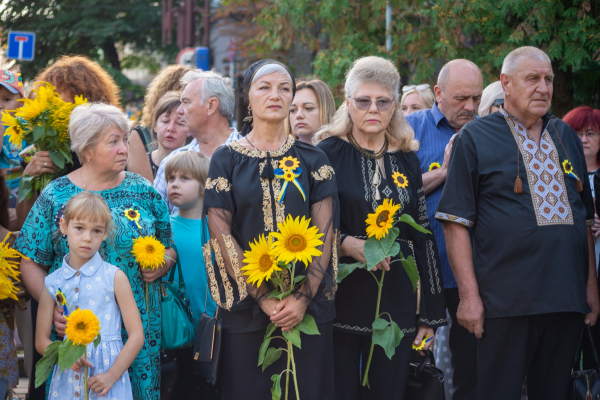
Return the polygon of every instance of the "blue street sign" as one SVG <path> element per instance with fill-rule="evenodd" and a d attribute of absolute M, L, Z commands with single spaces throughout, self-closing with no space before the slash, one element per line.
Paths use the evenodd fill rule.
<path fill-rule="evenodd" d="M 21 32 L 11 31 L 8 35 L 8 49 L 6 54 L 7 58 L 27 61 L 31 61 L 34 59 L 35 39 L 35 33 L 31 32 Z"/>
<path fill-rule="evenodd" d="M 196 68 L 206 71 L 210 70 L 210 51 L 208 47 L 196 47 Z"/>

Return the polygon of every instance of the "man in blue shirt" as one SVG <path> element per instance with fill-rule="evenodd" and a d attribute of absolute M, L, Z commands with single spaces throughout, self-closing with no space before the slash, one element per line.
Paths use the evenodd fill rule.
<path fill-rule="evenodd" d="M 415 133 L 415 139 L 420 142 L 420 148 L 417 152 L 421 166 L 428 216 L 438 247 L 445 289 L 445 300 L 448 311 L 453 322 L 450 329 L 449 342 L 452 355 L 454 400 L 468 400 L 475 399 L 476 374 L 476 355 L 477 341 L 475 336 L 456 322 L 456 315 L 459 302 L 458 288 L 448 260 L 442 223 L 434 219 L 447 175 L 449 161 L 454 135 L 466 124 L 475 118 L 483 90 L 483 81 L 480 69 L 472 62 L 462 59 L 457 59 L 449 62 L 442 67 L 434 90 L 436 101 L 431 109 L 412 113 L 406 117 L 407 122 L 411 125 Z"/>

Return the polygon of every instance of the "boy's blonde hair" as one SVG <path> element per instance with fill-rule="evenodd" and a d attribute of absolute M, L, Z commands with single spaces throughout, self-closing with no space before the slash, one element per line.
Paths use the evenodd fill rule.
<path fill-rule="evenodd" d="M 110 231 L 112 227 L 112 217 L 111 212 L 104 200 L 100 195 L 91 192 L 83 191 L 72 197 L 66 204 L 63 217 L 66 227 L 71 220 L 88 220 L 94 223 L 103 223 L 107 231 Z"/>
<path fill-rule="evenodd" d="M 208 177 L 209 159 L 199 152 L 193 151 L 183 151 L 169 158 L 165 166 L 165 178 L 167 182 L 171 176 L 178 172 L 188 175 L 200 183 L 200 195 L 204 196 L 205 183 Z"/>

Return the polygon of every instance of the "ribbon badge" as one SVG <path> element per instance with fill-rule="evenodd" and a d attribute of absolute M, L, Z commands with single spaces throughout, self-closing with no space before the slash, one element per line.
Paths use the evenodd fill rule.
<path fill-rule="evenodd" d="M 58 304 L 64 308 L 64 315 L 68 316 L 69 314 L 69 307 L 67 302 L 66 297 L 59 287 L 56 294 L 55 298 Z"/>
<path fill-rule="evenodd" d="M 141 227 L 139 223 L 140 217 L 140 212 L 133 207 L 131 207 L 123 212 L 125 217 L 130 221 L 129 223 L 133 229 L 134 228 L 141 229 Z"/>
<path fill-rule="evenodd" d="M 279 163 L 279 168 L 275 169 L 275 177 L 281 179 L 285 180 L 280 193 L 277 199 L 278 204 L 282 202 L 290 182 L 292 182 L 298 189 L 302 195 L 305 202 L 306 200 L 305 193 L 300 183 L 297 178 L 301 175 L 302 171 L 299 165 L 300 165 L 299 161 L 295 158 L 290 156 L 282 159 Z"/>
<path fill-rule="evenodd" d="M 575 173 L 572 165 L 568 159 L 565 159 L 562 164 L 565 174 L 578 181 L 580 180 L 578 176 Z"/>

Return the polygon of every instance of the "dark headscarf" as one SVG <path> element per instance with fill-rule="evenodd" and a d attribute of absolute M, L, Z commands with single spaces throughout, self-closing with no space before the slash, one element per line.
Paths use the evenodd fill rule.
<path fill-rule="evenodd" d="M 289 68 L 284 64 L 276 60 L 267 59 L 265 60 L 261 60 L 254 63 L 247 69 L 244 79 L 243 84 L 243 91 L 245 100 L 249 103 L 249 91 L 254 77 L 257 71 L 262 67 L 268 64 L 277 64 L 285 68 L 289 74 L 291 78 L 292 82 L 292 88 L 293 98 L 296 92 L 296 85 L 294 76 Z M 253 128 L 252 114 L 252 110 L 249 110 L 249 116 L 244 119 L 244 123 L 240 132 L 241 136 L 246 136 Z"/>

